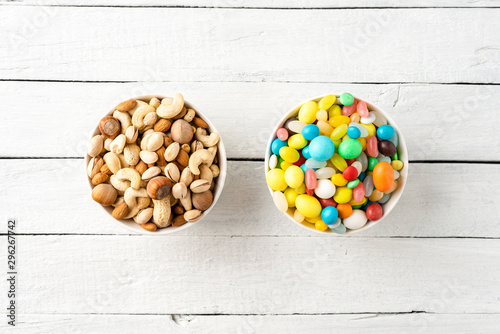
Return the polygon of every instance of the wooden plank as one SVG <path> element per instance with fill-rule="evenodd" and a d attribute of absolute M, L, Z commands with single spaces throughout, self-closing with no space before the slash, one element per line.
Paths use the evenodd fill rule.
<path fill-rule="evenodd" d="M 189 314 L 288 314 L 402 312 L 422 311 L 440 313 L 498 313 L 499 307 L 498 264 L 500 260 L 500 240 L 456 239 L 424 239 L 348 238 L 340 239 L 297 237 L 228 237 L 178 236 L 158 237 L 136 236 L 17 236 L 17 251 L 19 279 L 17 301 L 24 313 L 50 313 Z M 6 236 L 1 236 L 0 246 L 6 249 Z M 7 290 L 7 281 L 2 279 L 0 285 L 3 291 Z"/>
<path fill-rule="evenodd" d="M 482 85 L 375 85 L 329 84 L 325 83 L 303 84 L 281 83 L 175 83 L 156 82 L 120 84 L 98 83 L 13 82 L 0 82 L 0 96 L 4 112 L 0 112 L 0 131 L 5 139 L 0 155 L 11 157 L 84 157 L 89 138 L 101 117 L 123 99 L 152 93 L 171 94 L 179 90 L 215 123 L 224 140 L 229 158 L 263 158 L 268 138 L 274 126 L 284 113 L 305 99 L 330 93 L 340 93 L 348 91 L 381 107 L 392 116 L 405 136 L 411 160 L 500 160 L 500 141 L 495 124 L 500 123 L 500 113 L 496 112 L 500 99 L 500 86 Z"/>
<path fill-rule="evenodd" d="M 80 0 L 76 1 L 66 0 L 49 0 L 43 2 L 44 5 L 59 6 L 118 6 L 127 7 L 131 6 L 142 7 L 148 6 L 161 7 L 208 7 L 231 8 L 283 8 L 287 9 L 298 8 L 365 8 L 376 8 L 385 7 L 394 8 L 417 7 L 462 7 L 466 8 L 477 7 L 496 7 L 500 6 L 500 2 L 496 0 L 462 0 L 458 1 L 448 0 L 401 1 L 393 0 L 381 0 L 376 2 L 364 0 L 339 0 L 335 1 L 321 0 L 254 0 L 250 1 L 242 0 L 213 0 L 209 1 L 203 0 L 189 0 L 185 1 L 173 0 L 147 0 L 143 1 L 135 0 L 107 0 L 103 1 L 89 0 Z M 0 4 L 40 5 L 40 1 L 36 0 L 0 0 Z"/>
<path fill-rule="evenodd" d="M 9 333 L 38 334 L 48 334 L 65 332 L 119 334 L 132 332 L 137 333 L 188 333 L 192 334 L 201 333 L 271 333 L 280 334 L 312 332 L 317 333 L 335 333 L 356 334 L 362 331 L 384 334 L 422 331 L 429 334 L 454 333 L 495 333 L 500 319 L 500 315 L 496 314 L 365 314 L 343 315 L 270 315 L 266 316 L 254 315 L 249 316 L 235 315 L 88 315 L 62 314 L 21 314 L 19 324 L 14 328 L 9 328 L 4 322 L 0 323 L 0 329 L 9 330 Z"/>
<path fill-rule="evenodd" d="M 499 57 L 500 41 L 496 32 L 500 30 L 499 9 L 459 9 L 287 10 L 167 8 L 126 8 L 5 6 L 0 13 L 0 53 L 5 61 L 0 68 L 0 79 L 115 81 L 204 81 L 355 82 L 441 82 L 498 83 L 500 76 Z M 435 31 L 452 31 L 457 38 L 450 39 L 449 35 Z"/>
<path fill-rule="evenodd" d="M 400 201 L 388 218 L 373 228 L 355 237 L 392 237 L 396 236 L 411 237 L 475 237 L 500 238 L 500 222 L 498 212 L 500 204 L 500 178 L 488 177 L 500 173 L 500 164 L 411 164 L 408 184 Z M 0 172 L 3 182 L 3 190 L 0 194 L 0 222 L 12 218 L 19 220 L 17 233 L 54 234 L 67 233 L 90 234 L 126 234 L 131 233 L 119 225 L 90 198 L 90 189 L 87 183 L 82 160 L 0 160 Z M 290 221 L 274 207 L 265 184 L 263 162 L 230 162 L 225 188 L 219 202 L 207 218 L 196 226 L 178 234 L 184 236 L 306 236 L 322 238 L 319 234 L 307 231 Z M 1 224 L 0 231 L 5 233 L 7 227 Z"/>

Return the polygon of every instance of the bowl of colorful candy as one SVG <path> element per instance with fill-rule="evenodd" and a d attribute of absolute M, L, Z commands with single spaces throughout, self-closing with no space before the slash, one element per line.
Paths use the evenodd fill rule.
<path fill-rule="evenodd" d="M 295 107 L 280 120 L 272 133 L 268 142 L 265 159 L 266 181 L 276 207 L 296 223 L 310 230 L 322 233 L 341 234 L 350 234 L 368 229 L 383 220 L 396 205 L 402 194 L 406 183 L 408 172 L 408 154 L 404 139 L 399 129 L 389 115 L 372 104 L 357 98 L 347 92 L 339 96 L 331 95 L 314 98 Z"/>

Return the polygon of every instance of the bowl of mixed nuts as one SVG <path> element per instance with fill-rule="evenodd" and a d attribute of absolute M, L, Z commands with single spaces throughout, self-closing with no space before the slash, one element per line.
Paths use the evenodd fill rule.
<path fill-rule="evenodd" d="M 184 100 L 183 96 L 177 92 L 174 97 L 158 96 L 142 96 L 122 102 L 101 119 L 89 143 L 86 158 L 86 175 L 92 190 L 91 197 L 125 227 L 135 232 L 143 233 L 168 234 L 188 228 L 208 214 L 219 198 L 223 188 L 227 170 L 226 153 L 222 140 L 212 123 L 196 107 Z"/>

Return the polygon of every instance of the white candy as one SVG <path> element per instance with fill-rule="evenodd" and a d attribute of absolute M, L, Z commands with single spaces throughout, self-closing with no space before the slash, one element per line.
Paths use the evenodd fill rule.
<path fill-rule="evenodd" d="M 373 180 L 373 176 L 371 175 L 367 175 L 364 180 L 363 183 L 365 187 L 365 197 L 369 197 L 372 194 L 374 186 Z"/>
<path fill-rule="evenodd" d="M 394 179 L 396 180 L 400 177 L 400 173 L 398 171 L 394 170 Z"/>
<path fill-rule="evenodd" d="M 354 229 L 358 229 L 362 227 L 366 224 L 367 220 L 367 218 L 365 212 L 361 210 L 353 210 L 352 214 L 348 218 L 344 218 L 343 221 L 344 225 L 348 228 L 354 230 Z"/>
<path fill-rule="evenodd" d="M 279 211 L 284 212 L 286 212 L 288 208 L 288 204 L 285 196 L 283 192 L 279 191 L 275 191 L 273 194 L 273 201 Z"/>
<path fill-rule="evenodd" d="M 287 124 L 288 130 L 289 130 L 295 133 L 301 133 L 303 128 L 306 126 L 306 123 L 305 123 L 301 121 L 292 121 Z"/>
<path fill-rule="evenodd" d="M 317 179 L 328 179 L 332 177 L 335 173 L 335 169 L 331 167 L 325 167 L 321 168 L 316 171 L 316 175 Z"/>
<path fill-rule="evenodd" d="M 269 159 L 269 167 L 270 169 L 274 169 L 277 165 L 278 160 L 277 156 L 273 154 Z"/>
<path fill-rule="evenodd" d="M 318 180 L 316 187 L 314 190 L 315 194 L 320 198 L 325 199 L 332 198 L 335 193 L 336 189 L 335 185 L 329 180 L 325 179 L 321 179 L 323 180 Z"/>
<path fill-rule="evenodd" d="M 331 229 L 338 228 L 336 227 L 340 226 L 341 222 L 341 218 L 336 218 L 338 219 L 334 222 L 335 223 L 327 226 Z"/>
<path fill-rule="evenodd" d="M 306 160 L 305 165 L 308 168 L 314 168 L 312 169 L 318 168 L 322 168 L 326 166 L 327 164 L 327 162 L 325 161 L 318 161 L 314 159 L 311 158 Z"/>
<path fill-rule="evenodd" d="M 358 177 L 359 175 L 362 171 L 362 166 L 361 162 L 357 161 L 356 161 L 351 164 L 352 167 L 356 168 L 356 169 L 358 173 Z"/>
<path fill-rule="evenodd" d="M 349 127 L 351 126 L 355 127 L 359 129 L 361 134 L 360 137 L 366 138 L 369 134 L 368 130 L 363 126 L 360 124 L 355 122 L 351 122 L 349 125 Z"/>
<path fill-rule="evenodd" d="M 371 111 L 371 113 L 375 115 L 375 120 L 373 123 L 375 126 L 380 127 L 381 125 L 385 125 L 388 124 L 387 119 L 380 113 L 376 111 Z"/>
<path fill-rule="evenodd" d="M 392 142 L 395 146 L 396 147 L 398 147 L 398 142 L 399 142 L 397 133 L 395 132 L 393 136 L 394 137 L 391 137 L 388 141 Z"/>
<path fill-rule="evenodd" d="M 361 117 L 360 122 L 363 124 L 371 124 L 376 120 L 376 116 L 372 113 L 370 112 L 368 117 Z"/>

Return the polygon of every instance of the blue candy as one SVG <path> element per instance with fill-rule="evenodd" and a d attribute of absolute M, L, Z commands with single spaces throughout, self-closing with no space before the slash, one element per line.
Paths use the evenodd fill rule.
<path fill-rule="evenodd" d="M 309 152 L 309 146 L 307 146 L 302 149 L 302 153 L 303 157 L 307 158 L 305 159 L 310 159 L 311 157 L 310 153 Z"/>
<path fill-rule="evenodd" d="M 303 137 L 307 140 L 311 140 L 317 137 L 318 136 L 320 131 L 319 130 L 318 126 L 314 124 L 308 124 L 303 128 L 302 133 Z"/>
<path fill-rule="evenodd" d="M 335 151 L 335 146 L 333 142 L 329 137 L 323 136 L 318 136 L 311 141 L 309 145 L 309 153 L 312 158 L 317 161 L 326 161 L 332 157 Z"/>
<path fill-rule="evenodd" d="M 331 206 L 328 206 L 323 209 L 321 213 L 321 217 L 324 223 L 328 225 L 331 225 L 335 223 L 338 217 L 338 211 L 335 207 Z"/>
<path fill-rule="evenodd" d="M 358 177 L 358 179 L 361 181 L 359 182 L 363 182 L 366 176 L 366 172 L 361 172 Z"/>
<path fill-rule="evenodd" d="M 346 226 L 345 228 L 344 224 L 341 224 L 337 227 L 332 229 L 330 229 L 334 232 L 338 234 L 344 234 L 346 231 Z"/>
<path fill-rule="evenodd" d="M 279 156 L 279 152 L 282 147 L 287 146 L 287 141 L 283 141 L 277 138 L 272 142 L 271 147 L 271 149 L 272 153 L 278 156 Z"/>
<path fill-rule="evenodd" d="M 347 128 L 347 134 L 350 138 L 355 139 L 359 138 L 361 136 L 361 132 L 357 127 L 351 126 Z"/>
<path fill-rule="evenodd" d="M 377 136 L 382 140 L 387 140 L 391 139 L 394 135 L 395 131 L 393 127 L 390 125 L 381 125 L 377 130 Z"/>

